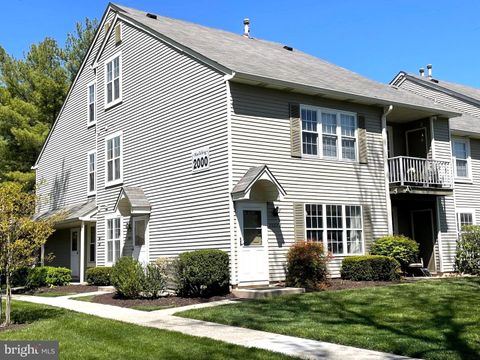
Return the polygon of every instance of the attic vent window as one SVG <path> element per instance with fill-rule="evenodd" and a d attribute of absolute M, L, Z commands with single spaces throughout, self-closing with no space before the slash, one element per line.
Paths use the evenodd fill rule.
<path fill-rule="evenodd" d="M 147 13 L 146 16 L 152 19 L 157 19 L 157 15 L 151 13 Z"/>
<path fill-rule="evenodd" d="M 122 33 L 121 24 L 117 24 L 115 27 L 115 43 L 118 45 L 122 40 Z"/>
<path fill-rule="evenodd" d="M 284 49 L 288 51 L 293 51 L 293 48 L 289 46 L 285 46 L 287 45 L 283 46 Z"/>

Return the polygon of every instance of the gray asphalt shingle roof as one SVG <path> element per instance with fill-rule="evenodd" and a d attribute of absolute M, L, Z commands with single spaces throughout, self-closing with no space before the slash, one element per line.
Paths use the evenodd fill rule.
<path fill-rule="evenodd" d="M 318 89 L 320 93 L 327 91 L 353 95 L 360 97 L 377 100 L 380 104 L 399 104 L 431 110 L 436 110 L 442 113 L 456 113 L 450 109 L 429 100 L 395 87 L 377 82 L 353 72 L 297 50 L 289 51 L 280 44 L 253 38 L 247 38 L 242 35 L 211 28 L 188 22 L 157 15 L 157 20 L 146 16 L 146 12 L 119 5 L 111 4 L 127 17 L 145 26 L 223 67 L 235 72 L 238 77 L 245 75 L 278 81 L 288 84 L 297 84 Z"/>
<path fill-rule="evenodd" d="M 96 210 L 96 205 L 95 200 L 92 199 L 84 203 L 76 204 L 57 209 L 50 210 L 39 215 L 35 217 L 35 220 L 45 220 L 55 215 L 62 214 L 63 216 L 60 221 L 61 222 L 75 221 L 91 213 Z"/>

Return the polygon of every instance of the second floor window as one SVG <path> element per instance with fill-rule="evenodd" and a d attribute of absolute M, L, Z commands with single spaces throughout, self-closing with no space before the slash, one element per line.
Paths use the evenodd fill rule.
<path fill-rule="evenodd" d="M 95 86 L 96 88 L 95 82 L 88 84 L 88 95 L 87 93 L 88 101 L 88 125 L 93 125 L 96 121 L 96 113 L 95 115 L 96 107 L 95 105 L 96 101 L 96 91 Z"/>
<path fill-rule="evenodd" d="M 454 138 L 452 140 L 452 147 L 453 161 L 455 177 L 458 178 L 470 178 L 469 161 L 469 148 L 468 139 Z"/>
<path fill-rule="evenodd" d="M 88 195 L 92 195 L 95 194 L 96 190 L 96 151 L 94 150 L 95 151 L 90 151 L 88 154 Z"/>
<path fill-rule="evenodd" d="M 355 114 L 346 112 L 328 109 L 324 109 L 305 106 L 301 108 L 302 132 L 302 149 L 303 155 L 324 158 L 328 159 L 357 160 L 357 120 Z"/>
<path fill-rule="evenodd" d="M 105 95 L 105 99 L 106 106 L 112 105 L 118 103 L 121 99 L 121 58 L 119 54 L 112 59 L 105 63 L 106 78 L 105 85 L 106 83 Z"/>
<path fill-rule="evenodd" d="M 111 185 L 123 182 L 122 181 L 122 135 L 118 133 L 110 136 L 106 138 L 106 185 Z"/>

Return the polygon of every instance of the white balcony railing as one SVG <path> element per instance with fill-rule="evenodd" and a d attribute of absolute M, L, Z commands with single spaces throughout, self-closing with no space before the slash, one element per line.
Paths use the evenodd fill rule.
<path fill-rule="evenodd" d="M 450 161 L 442 161 L 401 156 L 388 158 L 389 174 L 389 178 L 390 184 L 394 184 L 402 186 L 415 186 L 439 188 L 453 188 L 453 182 L 451 166 Z"/>

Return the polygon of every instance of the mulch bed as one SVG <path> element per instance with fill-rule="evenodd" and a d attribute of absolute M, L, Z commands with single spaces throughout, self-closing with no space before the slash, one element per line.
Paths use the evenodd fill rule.
<path fill-rule="evenodd" d="M 16 324 L 15 323 L 8 326 L 0 326 L 0 332 L 11 330 L 17 330 L 24 327 L 28 326 L 29 324 L 26 323 Z"/>
<path fill-rule="evenodd" d="M 152 306 L 173 307 L 177 307 L 223 300 L 228 299 L 235 299 L 234 295 L 230 294 L 223 296 L 216 296 L 208 298 L 185 298 L 174 296 L 170 296 L 154 299 L 126 299 L 119 297 L 114 293 L 108 293 L 106 294 L 98 295 L 93 298 L 92 302 L 117 306 L 131 308 L 129 307 L 142 306 Z"/>
<path fill-rule="evenodd" d="M 327 291 L 332 291 L 350 289 L 355 289 L 371 287 L 387 286 L 389 285 L 402 283 L 399 281 L 355 281 L 339 279 L 330 279 L 324 290 Z"/>
<path fill-rule="evenodd" d="M 60 286 L 49 288 L 51 287 L 43 287 L 31 290 L 27 290 L 22 293 L 32 295 L 37 295 L 43 293 L 83 293 L 94 292 L 98 290 L 98 286 L 88 285 L 67 285 L 65 286 Z"/>

